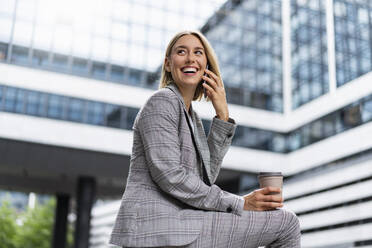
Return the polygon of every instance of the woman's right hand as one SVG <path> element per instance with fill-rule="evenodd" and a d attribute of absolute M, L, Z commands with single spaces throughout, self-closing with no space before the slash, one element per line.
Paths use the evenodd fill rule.
<path fill-rule="evenodd" d="M 258 189 L 244 196 L 243 196 L 245 201 L 244 204 L 244 210 L 262 211 L 269 210 L 273 210 L 277 208 L 283 207 L 283 199 L 281 195 L 282 194 L 270 195 L 270 193 L 279 193 L 281 192 L 281 188 L 275 187 L 266 187 L 264 188 Z"/>

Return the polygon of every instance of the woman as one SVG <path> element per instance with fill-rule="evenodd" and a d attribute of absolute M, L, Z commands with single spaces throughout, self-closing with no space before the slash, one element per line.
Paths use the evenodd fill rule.
<path fill-rule="evenodd" d="M 283 206 L 281 197 L 269 193 L 280 192 L 280 188 L 266 188 L 257 190 L 243 197 L 226 192 L 214 184 L 219 172 L 222 160 L 231 143 L 236 126 L 234 120 L 230 118 L 223 83 L 221 79 L 216 57 L 206 38 L 200 32 L 181 32 L 171 40 L 166 51 L 159 90 L 155 92 L 138 114 L 133 127 L 134 133 L 133 147 L 127 184 L 110 242 L 123 247 L 232 247 L 256 247 L 266 245 L 272 247 L 300 247 L 300 231 L 297 217 L 293 213 L 279 208 Z M 204 89 L 208 99 L 212 101 L 216 115 L 213 119 L 208 137 L 205 136 L 201 120 L 193 110 L 191 101 L 201 99 Z"/>

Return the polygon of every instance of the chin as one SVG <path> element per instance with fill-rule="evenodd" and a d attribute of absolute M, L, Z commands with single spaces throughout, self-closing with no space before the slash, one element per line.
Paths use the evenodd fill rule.
<path fill-rule="evenodd" d="M 187 79 L 183 81 L 185 84 L 192 85 L 196 85 L 200 83 L 201 82 L 201 78 L 197 80 L 198 79 L 194 79 L 188 78 L 190 79 Z"/>
<path fill-rule="evenodd" d="M 197 86 L 199 82 L 193 82 L 183 81 L 182 84 L 186 86 L 190 86 L 191 88 L 191 86 L 196 87 L 197 87 Z"/>

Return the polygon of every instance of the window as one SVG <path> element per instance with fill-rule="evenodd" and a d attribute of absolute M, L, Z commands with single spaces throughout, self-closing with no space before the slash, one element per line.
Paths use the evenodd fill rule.
<path fill-rule="evenodd" d="M 129 84 L 134 85 L 140 85 L 141 83 L 141 72 L 140 70 L 130 69 L 129 76 Z"/>
<path fill-rule="evenodd" d="M 26 97 L 26 114 L 32 115 L 36 115 L 36 116 L 40 114 L 40 109 L 42 109 L 42 104 L 41 99 L 42 101 L 41 94 L 42 93 L 32 91 L 28 91 Z"/>
<path fill-rule="evenodd" d="M 115 81 L 117 81 L 122 82 L 124 79 L 124 68 L 116 65 L 112 65 L 111 68 L 110 78 Z"/>
<path fill-rule="evenodd" d="M 87 74 L 88 72 L 88 61 L 85 59 L 78 58 L 74 57 L 72 63 L 72 72 L 78 74 Z"/>
<path fill-rule="evenodd" d="M 342 15 L 337 14 L 334 18 L 335 26 L 335 36 L 336 40 L 335 44 L 336 56 L 336 66 L 337 86 L 341 86 L 354 79 L 370 71 L 371 71 L 371 59 L 370 55 L 371 43 L 370 38 L 372 32 L 368 24 L 368 10 L 370 11 L 371 7 L 368 1 L 358 1 L 358 3 L 349 1 L 334 0 L 335 9 L 335 13 L 342 12 Z"/>
<path fill-rule="evenodd" d="M 44 67 L 48 65 L 48 53 L 46 51 L 38 50 L 33 50 L 32 61 L 32 65 L 36 66 L 40 66 Z"/>
<path fill-rule="evenodd" d="M 314 142 L 318 141 L 323 138 L 323 124 L 321 120 L 320 120 L 313 122 L 310 126 L 310 135 L 311 133 L 310 139 L 310 143 L 314 143 Z"/>
<path fill-rule="evenodd" d="M 4 99 L 3 94 L 5 87 L 0 85 L 0 111 L 2 111 L 3 99 Z"/>
<path fill-rule="evenodd" d="M 267 150 L 269 149 L 272 138 L 272 134 L 266 131 L 261 130 L 257 130 L 256 142 L 257 148 L 265 150 Z"/>
<path fill-rule="evenodd" d="M 126 123 L 126 128 L 128 129 L 132 129 L 132 127 L 134 123 L 136 117 L 138 113 L 138 109 L 133 108 L 129 107 L 128 107 L 126 112 L 127 116 L 126 121 L 125 119 Z"/>
<path fill-rule="evenodd" d="M 17 46 L 13 46 L 12 53 L 11 61 L 17 64 L 28 64 L 28 48 L 24 47 Z"/>
<path fill-rule="evenodd" d="M 118 128 L 120 127 L 120 124 L 122 115 L 121 108 L 118 106 L 107 104 L 106 107 L 106 126 Z"/>
<path fill-rule="evenodd" d="M 21 89 L 18 89 L 17 92 L 16 100 L 15 105 L 15 112 L 18 113 L 24 113 L 25 103 L 25 91 Z"/>
<path fill-rule="evenodd" d="M 84 115 L 83 117 L 84 111 L 84 101 L 79 99 L 70 98 L 68 104 L 68 120 L 72 121 L 81 122 L 82 122 Z"/>
<path fill-rule="evenodd" d="M 95 102 L 88 102 L 87 107 L 87 115 L 86 122 L 90 124 L 99 125 L 104 125 L 104 105 L 103 103 Z"/>
<path fill-rule="evenodd" d="M 56 54 L 54 54 L 52 64 L 53 68 L 54 68 L 61 71 L 67 71 L 68 67 L 68 56 L 64 55 Z"/>
<path fill-rule="evenodd" d="M 291 18 L 292 26 L 292 32 L 295 34 L 291 36 L 292 45 L 292 81 L 294 85 L 297 84 L 297 87 L 292 91 L 293 107 L 294 109 L 327 92 L 328 78 L 327 47 L 322 45 L 327 43 L 326 33 L 325 10 L 325 4 L 321 1 L 310 2 L 306 1 L 300 3 L 293 0 L 291 2 L 291 8 L 298 11 L 293 11 L 293 18 Z"/>
<path fill-rule="evenodd" d="M 94 78 L 101 79 L 105 79 L 106 65 L 107 64 L 97 62 L 93 62 L 92 69 L 92 75 Z"/>
<path fill-rule="evenodd" d="M 48 102 L 48 117 L 53 118 L 62 119 L 63 117 L 63 98 L 62 96 L 54 95 L 49 95 Z"/>
<path fill-rule="evenodd" d="M 17 93 L 17 89 L 12 87 L 6 87 L 5 94 L 5 101 L 4 110 L 9 112 L 13 112 L 15 111 L 16 97 Z"/>
<path fill-rule="evenodd" d="M 4 43 L 1 43 L 0 41 L 0 61 L 6 60 L 7 55 L 8 45 Z"/>
<path fill-rule="evenodd" d="M 302 138 L 301 147 L 302 147 L 306 146 L 310 144 L 310 126 L 308 125 L 306 126 L 305 126 L 300 129 L 301 133 L 301 140 Z"/>
<path fill-rule="evenodd" d="M 266 94 L 261 92 L 252 92 L 250 97 L 251 101 L 251 104 L 249 104 L 253 107 L 259 108 L 266 109 L 267 103 L 268 105 L 269 95 Z"/>
<path fill-rule="evenodd" d="M 230 103 L 234 103 L 238 104 L 238 103 L 242 102 L 243 93 L 240 88 L 230 87 L 226 87 L 226 96 Z"/>
<path fill-rule="evenodd" d="M 324 137 L 325 138 L 331 136 L 335 134 L 335 114 L 332 114 L 327 116 L 323 119 Z"/>
<path fill-rule="evenodd" d="M 343 110 L 343 122 L 346 127 L 353 127 L 359 125 L 361 122 L 361 108 L 359 104 L 352 106 L 350 106 Z"/>
<path fill-rule="evenodd" d="M 288 145 L 289 151 L 293 151 L 299 149 L 301 145 L 301 136 L 299 131 L 293 131 L 289 136 Z"/>
<path fill-rule="evenodd" d="M 371 121 L 372 119 L 372 98 L 370 98 L 363 102 L 361 110 L 362 120 L 364 122 Z"/>
<path fill-rule="evenodd" d="M 272 141 L 272 151 L 277 152 L 284 152 L 286 148 L 286 141 L 285 136 L 278 134 L 274 135 L 273 134 Z"/>

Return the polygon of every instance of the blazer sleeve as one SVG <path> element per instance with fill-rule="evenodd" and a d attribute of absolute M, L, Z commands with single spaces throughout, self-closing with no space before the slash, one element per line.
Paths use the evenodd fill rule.
<path fill-rule="evenodd" d="M 211 179 L 213 184 L 215 182 L 219 174 L 223 159 L 227 152 L 231 144 L 236 129 L 236 125 L 234 120 L 230 118 L 227 122 L 214 117 L 211 124 L 210 130 L 208 135 L 207 142 L 209 147 L 210 155 L 210 166 L 212 178 Z"/>
<path fill-rule="evenodd" d="M 183 113 L 179 109 L 183 110 L 178 99 L 172 99 L 171 97 L 157 94 L 153 96 L 146 104 L 137 122 L 137 127 L 143 143 L 146 159 L 152 179 L 163 191 L 171 195 L 175 198 L 189 205 L 199 209 L 230 212 L 241 216 L 243 209 L 244 201 L 241 197 L 222 190 L 216 185 L 208 186 L 195 174 L 185 169 L 181 164 L 181 154 L 179 137 L 178 122 L 180 117 Z"/>

